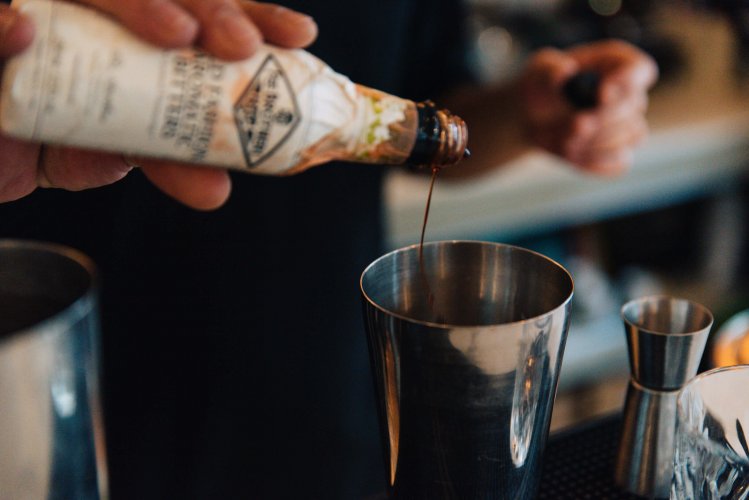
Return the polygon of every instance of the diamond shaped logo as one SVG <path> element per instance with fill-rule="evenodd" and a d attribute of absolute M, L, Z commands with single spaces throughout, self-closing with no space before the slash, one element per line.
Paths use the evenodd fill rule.
<path fill-rule="evenodd" d="M 276 58 L 271 54 L 266 57 L 257 72 L 235 104 L 233 110 L 239 138 L 248 168 L 256 167 L 272 155 L 289 137 L 300 122 L 301 116 L 297 101 L 287 76 Z"/>

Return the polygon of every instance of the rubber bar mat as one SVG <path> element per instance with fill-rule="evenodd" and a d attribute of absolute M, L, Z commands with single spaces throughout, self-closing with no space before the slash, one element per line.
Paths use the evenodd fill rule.
<path fill-rule="evenodd" d="M 542 477 L 537 500 L 633 500 L 641 498 L 624 492 L 613 483 L 614 466 L 621 427 L 621 416 L 618 414 L 593 420 L 550 435 L 544 455 Z M 382 493 L 365 498 L 365 500 L 388 500 L 387 493 Z"/>
<path fill-rule="evenodd" d="M 542 500 L 605 500 L 636 499 L 640 497 L 626 493 L 617 488 L 613 481 L 615 459 L 621 428 L 621 416 L 615 415 L 595 420 L 551 435 L 544 454 L 544 463 L 540 489 L 537 499 Z"/>

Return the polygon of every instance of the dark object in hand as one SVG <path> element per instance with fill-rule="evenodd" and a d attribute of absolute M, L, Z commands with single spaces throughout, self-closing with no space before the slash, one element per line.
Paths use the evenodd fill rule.
<path fill-rule="evenodd" d="M 598 91 L 601 77 L 598 73 L 591 71 L 582 71 L 569 79 L 563 86 L 563 92 L 565 96 L 572 105 L 579 109 L 589 109 L 598 106 Z"/>

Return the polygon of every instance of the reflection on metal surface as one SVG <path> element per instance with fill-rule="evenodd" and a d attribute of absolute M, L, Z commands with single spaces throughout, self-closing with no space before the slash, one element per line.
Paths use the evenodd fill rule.
<path fill-rule="evenodd" d="M 18 500 L 98 500 L 107 496 L 103 433 L 99 404 L 96 345 L 98 332 L 93 264 L 81 254 L 62 247 L 31 242 L 0 241 L 0 450 L 5 450 L 0 456 L 0 498 Z"/>
<path fill-rule="evenodd" d="M 388 433 L 390 449 L 390 469 L 391 473 L 390 482 L 391 486 L 395 481 L 395 471 L 397 470 L 398 446 L 400 428 L 399 407 L 399 396 L 397 366 L 396 362 L 397 352 L 395 352 L 394 346 L 390 339 L 386 338 L 387 343 L 384 350 L 385 362 L 385 371 L 384 375 L 385 379 L 386 395 L 385 402 L 386 404 Z"/>
<path fill-rule="evenodd" d="M 529 322 L 523 332 L 521 342 L 520 356 L 518 360 L 518 375 L 515 380 L 515 386 L 511 417 L 510 439 L 511 457 L 516 468 L 523 467 L 531 444 L 533 426 L 535 422 L 536 407 L 541 397 L 544 379 L 548 370 L 548 356 L 546 350 L 548 343 L 552 317 L 548 316 L 533 322 Z"/>
<path fill-rule="evenodd" d="M 621 312 L 628 343 L 631 371 L 631 378 L 625 405 L 623 427 L 618 451 L 615 477 L 617 484 L 632 493 L 651 498 L 668 498 L 673 472 L 677 391 L 695 376 L 713 321 L 712 313 L 701 304 L 667 296 L 650 296 L 633 300 L 623 306 Z"/>
<path fill-rule="evenodd" d="M 363 302 L 386 459 L 391 498 L 421 499 L 464 498 L 501 499 L 534 498 L 540 476 L 540 457 L 545 443 L 567 329 L 572 280 L 567 272 L 556 263 L 534 252 L 498 244 L 474 242 L 425 243 L 423 264 L 435 299 L 431 306 L 419 271 L 418 246 L 391 253 L 372 264 L 362 275 Z"/>
<path fill-rule="evenodd" d="M 51 370 L 50 389 L 51 398 L 57 414 L 60 418 L 67 418 L 72 416 L 76 413 L 77 399 L 75 388 L 75 380 L 74 365 L 71 365 L 70 361 L 73 355 L 71 351 L 71 347 L 62 343 L 57 351 L 53 353 L 53 369 Z"/>
<path fill-rule="evenodd" d="M 713 320 L 711 312 L 700 304 L 691 301 L 665 296 L 650 296 L 630 301 L 622 307 L 621 313 L 626 332 L 632 377 L 643 386 L 657 390 L 677 390 L 696 374 Z"/>
<path fill-rule="evenodd" d="M 631 380 L 627 393 L 624 414 L 624 421 L 616 461 L 616 482 L 626 490 L 639 495 L 651 498 L 667 498 L 673 474 L 674 441 L 676 417 L 676 399 L 679 391 L 660 391 L 650 390 Z"/>

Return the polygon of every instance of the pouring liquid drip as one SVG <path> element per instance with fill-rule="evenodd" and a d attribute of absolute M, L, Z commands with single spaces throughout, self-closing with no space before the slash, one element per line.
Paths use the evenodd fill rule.
<path fill-rule="evenodd" d="M 434 295 L 425 272 L 423 261 L 423 248 L 425 233 L 429 215 L 434 185 L 437 177 L 441 169 L 439 166 L 432 166 L 432 171 L 431 178 L 422 226 L 419 247 L 419 260 L 420 274 L 426 293 L 429 310 L 434 313 Z"/>
<path fill-rule="evenodd" d="M 423 250 L 426 229 L 429 216 L 434 186 L 437 178 L 441 170 L 442 166 L 437 163 L 432 163 L 431 167 L 431 177 L 420 236 L 418 257 L 419 261 L 419 273 L 426 296 L 428 309 L 431 314 L 430 320 L 439 323 L 445 323 L 445 317 L 437 312 L 434 307 L 435 297 L 424 267 Z M 471 155 L 470 149 L 465 148 L 461 158 L 469 158 Z"/>

